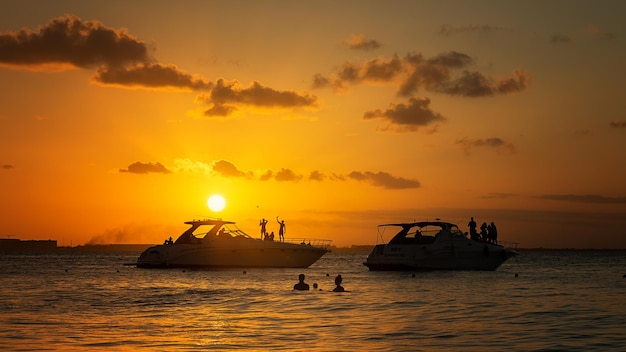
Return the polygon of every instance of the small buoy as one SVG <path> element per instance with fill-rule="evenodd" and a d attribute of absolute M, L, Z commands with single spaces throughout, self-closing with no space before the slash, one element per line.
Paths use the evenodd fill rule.
<path fill-rule="evenodd" d="M 313 288 L 316 289 L 318 288 L 318 284 L 317 283 L 313 283 Z"/>
<path fill-rule="evenodd" d="M 415 273 L 414 274 L 413 272 L 412 277 L 415 277 Z"/>
<path fill-rule="evenodd" d="M 326 275 L 327 277 L 330 276 L 328 272 Z"/>
<path fill-rule="evenodd" d="M 121 271 L 117 270 L 117 274 L 118 273 Z"/>
<path fill-rule="evenodd" d="M 517 278 L 518 277 L 518 273 L 515 273 L 515 277 Z"/>
<path fill-rule="evenodd" d="M 65 269 L 65 272 L 68 272 L 68 269 Z"/>
<path fill-rule="evenodd" d="M 243 274 L 247 274 L 246 269 L 245 271 L 244 269 Z"/>
<path fill-rule="evenodd" d="M 187 271 L 183 270 L 181 271 L 184 273 Z"/>

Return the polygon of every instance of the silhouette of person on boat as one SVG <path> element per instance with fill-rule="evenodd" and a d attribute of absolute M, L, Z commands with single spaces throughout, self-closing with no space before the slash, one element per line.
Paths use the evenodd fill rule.
<path fill-rule="evenodd" d="M 306 279 L 304 274 L 299 274 L 299 282 L 294 285 L 293 289 L 296 290 L 309 290 L 309 285 L 303 281 Z"/>
<path fill-rule="evenodd" d="M 477 226 L 477 223 L 475 222 L 473 217 L 471 217 L 470 221 L 468 224 L 468 225 L 470 232 L 470 239 L 478 241 L 479 239 L 478 234 L 476 230 Z"/>
<path fill-rule="evenodd" d="M 497 229 L 493 221 L 488 225 L 487 226 L 487 242 L 495 244 L 497 244 Z"/>
<path fill-rule="evenodd" d="M 468 224 L 470 231 L 470 238 L 473 240 L 486 243 L 490 243 L 497 244 L 497 229 L 495 224 L 493 221 L 489 224 L 483 222 L 480 227 L 480 233 L 477 233 L 476 228 L 477 225 L 472 216 Z"/>
<path fill-rule="evenodd" d="M 284 235 L 286 232 L 286 228 L 284 220 L 279 220 L 277 215 L 276 219 L 279 224 L 279 240 L 282 242 L 284 242 Z"/>
<path fill-rule="evenodd" d="M 261 228 L 261 239 L 264 239 L 267 234 L 267 231 L 266 226 L 268 222 L 269 221 L 263 218 L 262 219 L 259 224 L 259 225 Z"/>
<path fill-rule="evenodd" d="M 483 222 L 480 228 L 480 237 L 483 242 L 488 242 L 488 235 L 487 230 L 488 224 L 487 226 L 486 222 Z"/>

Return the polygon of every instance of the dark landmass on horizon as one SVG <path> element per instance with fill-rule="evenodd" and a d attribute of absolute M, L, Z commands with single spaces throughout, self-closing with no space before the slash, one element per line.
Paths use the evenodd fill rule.
<path fill-rule="evenodd" d="M 49 241 L 45 241 L 49 247 L 43 248 L 39 246 L 28 249 L 23 247 L 13 248 L 3 248 L 0 245 L 0 253 L 43 253 L 58 252 L 62 253 L 67 252 L 104 252 L 139 253 L 156 244 L 101 244 L 95 245 L 89 244 L 73 246 L 58 246 L 54 248 L 50 247 Z M 550 248 L 538 247 L 536 248 L 514 248 L 519 252 L 542 251 L 626 251 L 626 248 L 619 249 L 609 248 Z M 328 248 L 331 252 L 344 253 L 370 253 L 375 245 L 352 245 L 348 247 L 339 247 L 330 245 Z M 34 241 L 23 241 L 33 243 Z"/>

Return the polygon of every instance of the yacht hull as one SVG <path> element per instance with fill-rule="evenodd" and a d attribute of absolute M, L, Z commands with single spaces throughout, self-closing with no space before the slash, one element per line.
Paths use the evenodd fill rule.
<path fill-rule="evenodd" d="M 137 266 L 141 268 L 189 268 L 193 267 L 206 268 L 251 268 L 255 267 L 274 268 L 305 268 L 311 266 L 329 250 L 304 244 L 295 244 L 276 242 L 268 242 L 251 239 L 244 239 L 240 242 L 252 242 L 235 245 L 220 246 L 219 244 L 211 245 L 186 244 L 160 245 L 149 248 L 138 259 Z"/>
<path fill-rule="evenodd" d="M 383 250 L 383 254 L 375 255 L 370 254 L 364 265 L 368 267 L 371 271 L 400 271 L 423 270 L 464 270 L 491 271 L 495 270 L 499 267 L 508 259 L 517 254 L 517 252 L 495 245 L 491 245 L 476 243 L 477 248 L 479 245 L 482 249 L 475 251 L 456 251 L 451 249 L 438 251 L 434 253 L 427 248 L 409 248 L 405 247 L 402 255 L 385 255 Z"/>

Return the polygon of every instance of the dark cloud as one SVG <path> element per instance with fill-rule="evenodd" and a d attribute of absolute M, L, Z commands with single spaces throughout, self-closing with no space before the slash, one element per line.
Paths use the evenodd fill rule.
<path fill-rule="evenodd" d="M 0 35 L 0 65 L 38 69 L 46 69 L 57 70 L 72 67 L 91 69 L 97 68 L 96 74 L 93 80 L 99 84 L 149 88 L 173 88 L 197 90 L 205 90 L 213 87 L 210 82 L 182 71 L 174 65 L 157 64 L 149 54 L 149 46 L 128 33 L 126 29 L 118 29 L 107 27 L 98 21 L 83 21 L 72 13 L 52 20 L 34 32 L 26 28 L 16 32 L 6 32 Z"/>
<path fill-rule="evenodd" d="M 317 96 L 291 91 L 280 91 L 264 86 L 258 82 L 253 82 L 251 86 L 244 88 L 237 82 L 227 82 L 220 78 L 209 93 L 198 96 L 197 101 L 202 103 L 214 105 L 204 112 L 206 116 L 224 116 L 236 110 L 236 105 L 244 105 L 262 107 L 281 107 L 285 108 L 298 107 L 314 107 L 317 103 Z"/>
<path fill-rule="evenodd" d="M 212 87 L 213 84 L 203 79 L 181 71 L 174 65 L 164 65 L 156 63 L 146 63 L 128 67 L 120 67 L 122 66 L 109 67 L 103 66 L 98 69 L 95 77 L 95 81 L 103 84 L 107 84 L 137 87 L 164 88 L 178 88 L 196 90 L 206 90 Z"/>
<path fill-rule="evenodd" d="M 268 170 L 260 176 L 260 180 L 263 181 L 267 181 L 273 178 L 273 172 L 270 170 Z"/>
<path fill-rule="evenodd" d="M 223 177 L 250 180 L 268 181 L 273 180 L 279 182 L 298 182 L 305 178 L 303 175 L 296 172 L 289 168 L 281 168 L 277 171 L 267 170 L 257 173 L 250 171 L 241 170 L 232 162 L 225 160 L 220 160 L 214 161 L 208 164 L 203 162 L 197 162 L 187 159 L 176 159 L 172 167 L 168 168 L 158 162 L 154 163 L 148 163 L 136 162 L 128 166 L 128 169 L 119 169 L 119 173 L 133 173 L 137 174 L 160 173 L 189 173 L 209 175 L 218 175 Z M 324 181 L 329 182 L 354 180 L 367 182 L 371 185 L 391 189 L 418 188 L 421 184 L 416 180 L 407 179 L 400 177 L 396 177 L 386 172 L 373 172 L 367 171 L 363 172 L 355 171 L 347 175 L 343 175 L 330 172 L 325 174 L 317 170 L 310 172 L 306 180 L 318 182 Z"/>
<path fill-rule="evenodd" d="M 337 73 L 338 78 L 342 81 L 345 81 L 351 83 L 357 83 L 363 80 L 360 73 L 361 69 L 360 65 L 354 63 L 348 62 L 342 65 L 339 69 Z"/>
<path fill-rule="evenodd" d="M 460 69 L 472 64 L 473 61 L 471 57 L 463 53 L 452 51 L 451 52 L 440 54 L 426 61 L 430 65 L 443 66 L 443 67 Z"/>
<path fill-rule="evenodd" d="M 460 145 L 465 151 L 468 155 L 472 149 L 477 148 L 490 148 L 496 150 L 500 154 L 512 154 L 516 153 L 516 149 L 514 145 L 510 143 L 506 142 L 500 138 L 496 137 L 481 139 L 470 139 L 464 138 L 456 141 L 456 144 Z"/>
<path fill-rule="evenodd" d="M 16 168 L 14 166 L 14 165 L 7 164 L 3 164 L 1 167 L 3 169 L 8 170 Z"/>
<path fill-rule="evenodd" d="M 610 197 L 599 195 L 594 195 L 588 194 L 584 195 L 570 194 L 550 194 L 548 195 L 541 195 L 536 197 L 536 198 L 548 200 L 560 201 L 575 202 L 580 203 L 603 204 L 626 204 L 626 197 Z"/>
<path fill-rule="evenodd" d="M 455 26 L 447 24 L 442 24 L 439 31 L 440 35 L 448 36 L 457 34 L 470 33 L 490 34 L 498 32 L 510 32 L 511 30 L 503 27 L 488 25 L 477 25 Z"/>
<path fill-rule="evenodd" d="M 274 175 L 274 179 L 277 181 L 295 181 L 293 182 L 299 181 L 302 177 L 303 176 L 297 174 L 293 171 L 290 169 L 282 168 Z"/>
<path fill-rule="evenodd" d="M 471 72 L 465 71 L 456 79 L 441 83 L 438 90 L 449 95 L 459 95 L 467 97 L 477 97 L 490 96 L 496 94 L 505 94 L 521 92 L 528 87 L 530 81 L 530 77 L 524 70 L 515 70 L 511 77 L 505 77 L 495 81 L 478 72 Z"/>
<path fill-rule="evenodd" d="M 490 79 L 478 72 L 472 72 L 464 71 L 460 77 L 454 80 L 446 82 L 442 82 L 439 89 L 440 91 L 450 95 L 458 95 L 470 97 L 478 97 L 492 95 L 494 91 Z"/>
<path fill-rule="evenodd" d="M 626 128 L 626 121 L 622 120 L 624 121 L 616 121 L 610 122 L 610 127 L 615 128 Z"/>
<path fill-rule="evenodd" d="M 497 81 L 495 85 L 495 92 L 503 94 L 517 93 L 522 91 L 529 87 L 531 78 L 527 72 L 523 70 L 514 70 L 511 77 L 504 77 Z"/>
<path fill-rule="evenodd" d="M 377 49 L 381 46 L 377 40 L 365 38 L 364 34 L 358 34 L 360 35 L 355 35 L 347 41 L 348 46 L 350 49 L 361 50 L 365 50 L 365 51 Z"/>
<path fill-rule="evenodd" d="M 404 62 L 395 54 L 393 57 L 387 60 L 381 59 L 374 59 L 367 62 L 362 66 L 362 79 L 368 81 L 375 81 L 386 82 L 390 81 L 403 71 Z"/>
<path fill-rule="evenodd" d="M 347 176 L 350 178 L 355 180 L 367 182 L 375 186 L 381 187 L 389 189 L 396 189 L 419 188 L 421 184 L 416 180 L 412 180 L 394 176 L 388 173 L 384 172 L 378 172 L 376 173 L 368 171 L 364 172 L 357 171 L 353 171 Z"/>
<path fill-rule="evenodd" d="M 430 100 L 427 98 L 422 99 L 418 98 L 411 98 L 407 104 L 392 104 L 390 108 L 383 111 L 379 109 L 371 111 L 365 112 L 362 118 L 369 119 L 380 118 L 397 127 L 398 131 L 413 131 L 419 128 L 436 122 L 445 120 L 443 116 L 431 110 L 430 106 Z"/>
<path fill-rule="evenodd" d="M 346 90 L 349 84 L 371 83 L 380 82 L 384 83 L 391 81 L 401 74 L 407 71 L 406 64 L 406 60 L 395 55 L 389 59 L 382 58 L 378 58 L 367 61 L 361 64 L 351 62 L 347 62 L 340 66 L 338 70 L 330 78 L 318 73 L 313 76 L 313 88 L 318 88 L 331 87 L 336 90 Z"/>
<path fill-rule="evenodd" d="M 410 53 L 403 57 L 396 55 L 389 58 L 379 58 L 367 61 L 363 63 L 346 62 L 334 73 L 327 77 L 319 73 L 314 75 L 312 87 L 316 88 L 331 87 L 337 90 L 344 90 L 350 85 L 369 83 L 384 83 L 397 84 L 399 88 L 397 94 L 401 96 L 410 97 L 421 89 L 433 92 L 470 97 L 478 97 L 521 92 L 529 87 L 530 75 L 522 69 L 514 70 L 511 75 L 496 79 L 487 76 L 480 72 L 474 72 L 467 70 L 473 63 L 473 59 L 466 54 L 454 51 L 450 51 L 425 60 L 421 54 Z"/>
<path fill-rule="evenodd" d="M 127 169 L 119 169 L 119 173 L 131 173 L 140 174 L 157 173 L 169 174 L 171 171 L 169 170 L 159 162 L 155 163 L 148 163 L 136 162 L 130 165 L 129 165 Z"/>
<path fill-rule="evenodd" d="M 217 173 L 223 176 L 228 177 L 249 177 L 252 173 L 249 172 L 247 173 L 240 170 L 232 163 L 228 161 L 224 160 L 219 160 L 213 164 L 212 170 Z"/>
<path fill-rule="evenodd" d="M 312 87 L 315 88 L 321 88 L 330 86 L 332 82 L 331 81 L 330 79 L 320 74 L 315 74 L 313 78 L 313 82 Z"/>
<path fill-rule="evenodd" d="M 141 62 L 147 62 L 149 58 L 147 45 L 133 37 L 124 29 L 115 29 L 107 27 L 97 21 L 83 21 L 75 15 L 69 14 L 54 19 L 35 31 L 24 29 L 13 32 L 7 32 L 0 34 L 0 64 L 28 67 L 37 67 L 54 65 L 61 66 L 72 66 L 82 68 L 92 68 L 100 65 L 113 66 L 119 66 Z"/>
<path fill-rule="evenodd" d="M 303 176 L 296 173 L 290 169 L 286 168 L 281 168 L 279 171 L 275 172 L 268 170 L 263 173 L 259 178 L 259 180 L 264 181 L 275 180 L 281 182 L 287 182 L 289 181 L 296 182 L 302 179 Z"/>
<path fill-rule="evenodd" d="M 323 181 L 326 177 L 325 175 L 320 172 L 316 170 L 311 172 L 308 179 L 310 180 L 319 181 Z"/>
<path fill-rule="evenodd" d="M 345 181 L 346 179 L 346 177 L 344 175 L 332 173 L 329 175 L 329 179 L 335 181 Z"/>

